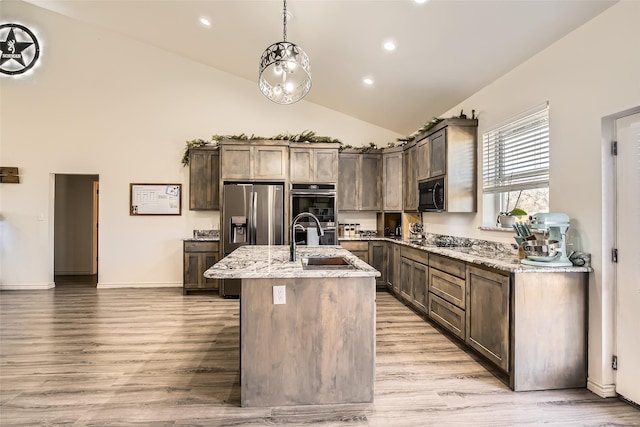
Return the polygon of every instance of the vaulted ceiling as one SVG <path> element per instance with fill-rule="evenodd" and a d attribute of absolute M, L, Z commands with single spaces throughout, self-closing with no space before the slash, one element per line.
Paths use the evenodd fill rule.
<path fill-rule="evenodd" d="M 311 59 L 313 86 L 306 100 L 405 135 L 410 134 L 432 118 L 441 114 L 616 3 L 611 0 L 570 1 L 566 0 L 432 0 L 422 4 L 409 0 L 288 0 L 287 5 L 292 17 L 288 23 L 287 39 L 303 48 Z M 187 1 L 47 0 L 27 0 L 32 4 L 172 52 L 256 83 L 260 56 L 267 46 L 282 39 L 282 1 L 274 0 Z M 391 52 L 382 49 L 386 40 L 396 41 L 397 49 Z M 198 22 L 201 17 L 209 18 L 211 26 L 207 27 Z M 370 86 L 363 84 L 363 77 L 371 77 L 375 82 Z"/>

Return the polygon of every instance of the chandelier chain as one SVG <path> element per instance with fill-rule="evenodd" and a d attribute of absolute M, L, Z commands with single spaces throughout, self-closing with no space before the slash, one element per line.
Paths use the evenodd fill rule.
<path fill-rule="evenodd" d="M 283 19 L 283 41 L 287 42 L 287 2 L 288 1 L 284 0 Z"/>

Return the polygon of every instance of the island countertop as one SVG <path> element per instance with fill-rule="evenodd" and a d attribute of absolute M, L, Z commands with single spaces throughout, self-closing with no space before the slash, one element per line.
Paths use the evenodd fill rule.
<path fill-rule="evenodd" d="M 273 246 L 259 245 L 246 245 L 237 249 L 204 272 L 204 277 L 216 279 L 274 278 L 294 278 L 351 277 L 377 277 L 381 275 L 378 271 L 348 251 L 339 246 L 298 246 L 296 252 L 298 259 L 294 262 L 290 261 L 290 251 L 288 245 Z M 336 269 L 304 270 L 301 259 L 310 257 L 343 257 L 356 268 L 353 269 Z"/>

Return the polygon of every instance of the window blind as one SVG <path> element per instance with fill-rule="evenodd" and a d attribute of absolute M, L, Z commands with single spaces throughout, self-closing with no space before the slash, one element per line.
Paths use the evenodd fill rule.
<path fill-rule="evenodd" d="M 488 193 L 495 193 L 548 187 L 549 181 L 549 112 L 548 103 L 535 110 L 483 134 L 483 192 Z"/>

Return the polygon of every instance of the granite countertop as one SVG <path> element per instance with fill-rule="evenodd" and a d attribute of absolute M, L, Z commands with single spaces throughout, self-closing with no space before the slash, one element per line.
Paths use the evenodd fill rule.
<path fill-rule="evenodd" d="M 183 241 L 188 242 L 213 242 L 220 241 L 220 230 L 206 229 L 203 230 L 197 229 L 193 231 L 193 237 L 183 239 Z"/>
<path fill-rule="evenodd" d="M 407 246 L 471 263 L 513 273 L 568 272 L 592 272 L 593 268 L 584 266 L 560 267 L 541 267 L 522 265 L 518 259 L 516 250 L 505 244 L 495 242 L 449 236 L 427 236 L 427 238 L 419 240 L 404 240 L 386 237 L 360 237 L 338 238 L 342 241 L 363 241 L 378 240 L 394 242 L 402 245 Z"/>
<path fill-rule="evenodd" d="M 339 246 L 297 246 L 297 261 L 290 262 L 290 250 L 288 245 L 271 246 L 259 245 L 247 245 L 237 249 L 204 272 L 204 277 L 217 279 L 268 278 L 287 278 L 360 277 L 377 277 L 381 274 L 372 267 L 349 252 Z M 356 268 L 354 269 L 337 269 L 303 270 L 301 259 L 309 257 L 343 257 Z"/>
<path fill-rule="evenodd" d="M 184 238 L 183 241 L 188 242 L 216 242 L 220 241 L 220 240 L 219 236 L 215 237 L 198 237 Z"/>

